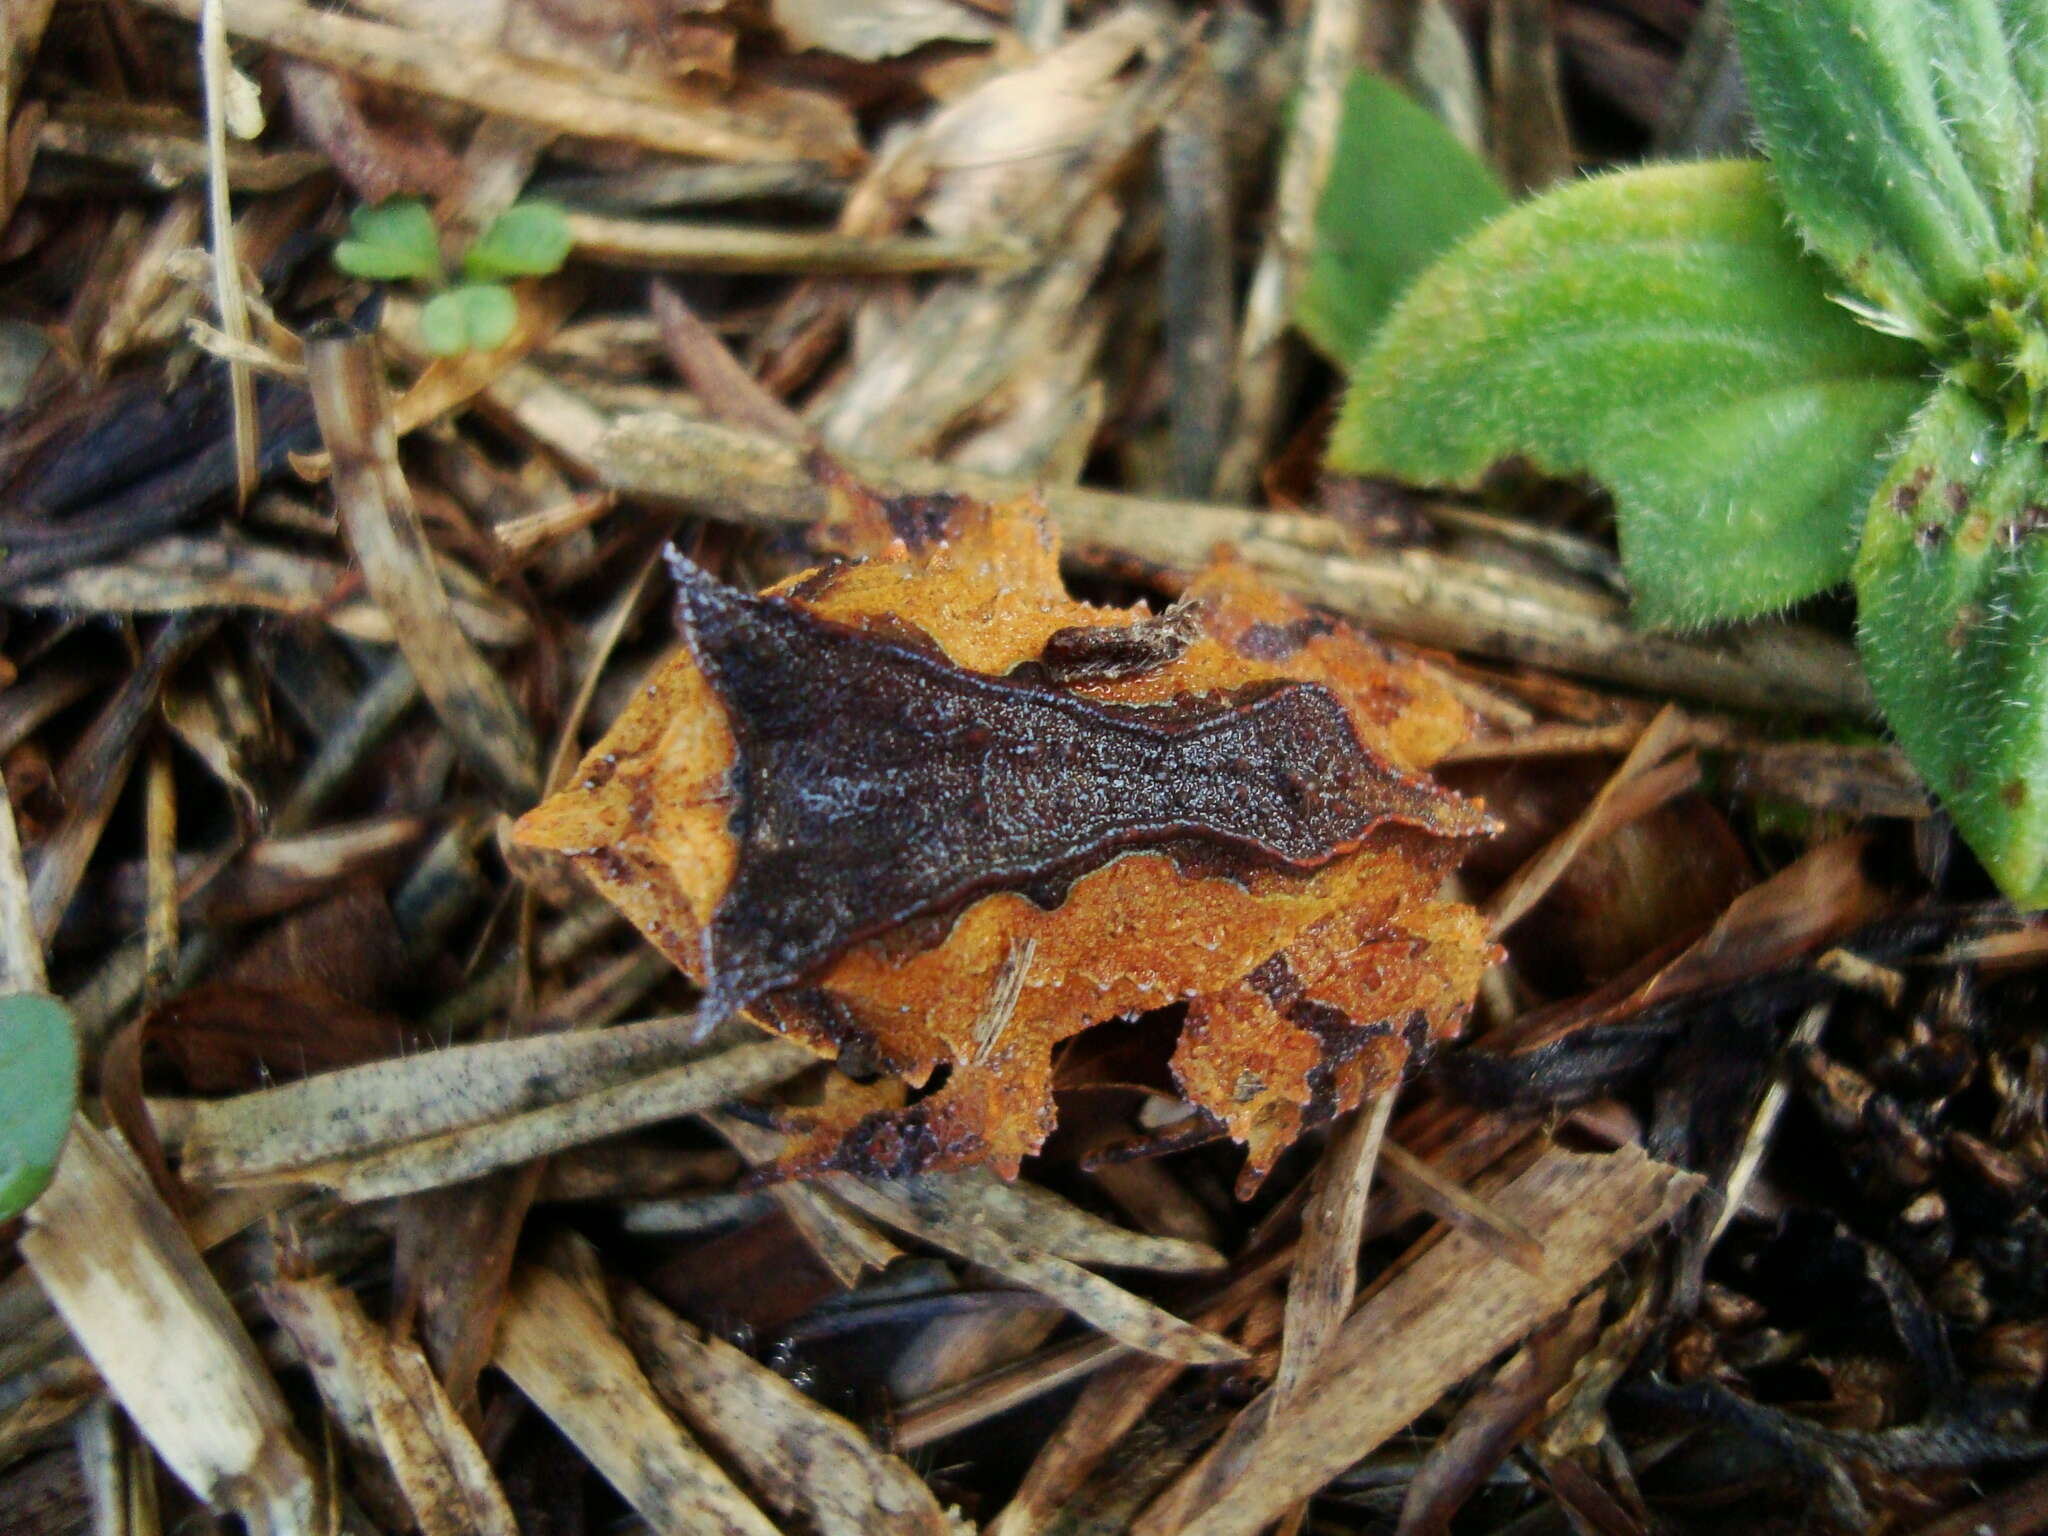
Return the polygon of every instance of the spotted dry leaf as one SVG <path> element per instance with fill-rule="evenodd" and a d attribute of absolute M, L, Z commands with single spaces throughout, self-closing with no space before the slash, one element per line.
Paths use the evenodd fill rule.
<path fill-rule="evenodd" d="M 1464 710 L 1423 670 L 1269 588 L 1242 564 L 1221 556 L 1166 614 L 1091 606 L 1065 593 L 1053 533 L 1035 503 L 992 507 L 957 497 L 883 499 L 846 485 L 827 538 L 851 554 L 752 597 L 675 558 L 684 646 L 657 670 L 563 791 L 519 822 L 520 842 L 564 855 L 703 988 L 713 1018 L 740 1010 L 854 1069 L 923 1085 L 943 1064 L 944 1084 L 908 1105 L 894 1086 L 834 1095 L 785 1167 L 893 1175 L 986 1162 L 1008 1175 L 1052 1130 L 1052 1048 L 1092 1024 L 1183 1001 L 1189 1013 L 1172 1066 L 1187 1097 L 1248 1145 L 1251 1184 L 1301 1131 L 1392 1083 L 1414 1055 L 1460 1027 L 1490 948 L 1472 911 L 1436 895 L 1467 843 L 1491 828 L 1481 810 L 1422 776 L 1465 732 Z"/>

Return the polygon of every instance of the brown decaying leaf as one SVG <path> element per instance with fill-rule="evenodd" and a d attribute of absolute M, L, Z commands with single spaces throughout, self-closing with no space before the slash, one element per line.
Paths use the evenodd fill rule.
<path fill-rule="evenodd" d="M 906 1110 L 860 1103 L 822 1116 L 815 1137 L 784 1163 L 892 1175 L 986 1161 L 1009 1177 L 1051 1129 L 1051 1050 L 1061 1040 L 1101 1020 L 1187 1000 L 1191 1014 L 1173 1065 L 1185 1092 L 1250 1146 L 1250 1184 L 1302 1130 L 1398 1079 L 1404 1056 L 1459 1028 L 1489 951 L 1473 913 L 1434 895 L 1480 818 L 1464 803 L 1443 795 L 1440 831 L 1383 822 L 1305 870 L 1243 860 L 1217 874 L 1185 872 L 1168 853 L 1139 850 L 1086 866 L 1049 910 L 1011 888 L 971 901 L 938 933 L 888 933 L 854 945 L 756 1003 L 756 1017 L 826 1053 L 846 1053 L 921 1085 L 943 1063 L 953 1068 L 943 1088 Z M 581 767 L 576 784 L 520 821 L 518 842 L 566 853 L 672 961 L 704 982 L 704 934 L 746 872 L 730 822 L 738 738 L 719 691 L 687 650 L 660 666 Z M 843 484 L 839 544 L 870 559 L 793 578 L 775 590 L 787 604 L 825 620 L 894 637 L 913 633 L 964 672 L 993 677 L 1041 659 L 1056 634 L 1123 629 L 1142 646 L 1144 611 L 1098 608 L 1068 598 L 1058 576 L 1058 545 L 1035 504 L 990 507 L 961 498 L 913 498 L 892 504 Z M 1075 684 L 1069 692 L 1108 705 L 1163 705 L 1253 685 L 1299 682 L 1329 690 L 1362 746 L 1399 774 L 1419 772 L 1463 736 L 1465 712 L 1428 674 L 1266 587 L 1239 564 L 1221 558 L 1188 589 L 1193 631 L 1133 675 Z M 1035 957 L 994 1046 L 981 1038 L 983 1009 L 1016 948 L 1030 943 Z"/>

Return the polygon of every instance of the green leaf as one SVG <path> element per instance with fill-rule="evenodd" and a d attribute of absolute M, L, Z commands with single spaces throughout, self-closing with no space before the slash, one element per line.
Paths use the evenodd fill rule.
<path fill-rule="evenodd" d="M 1819 267 L 1798 249 L 1760 165 L 1734 161 L 1648 167 L 1580 182 L 1521 205 L 1478 231 L 1414 283 L 1361 361 L 1332 439 L 1330 462 L 1341 471 L 1470 484 L 1497 460 L 1520 453 L 1551 473 L 1591 473 L 1615 493 L 1625 560 L 1643 615 L 1655 623 L 1694 624 L 1767 612 L 1845 579 L 1854 549 L 1855 524 L 1888 443 L 1931 389 L 1920 349 L 1872 332 L 1827 298 Z"/>
<path fill-rule="evenodd" d="M 421 309 L 421 333 L 428 350 L 439 356 L 453 356 L 472 351 L 489 351 L 503 345 L 511 336 L 518 319 L 517 301 L 509 289 L 497 284 L 468 282 L 436 295 Z"/>
<path fill-rule="evenodd" d="M 47 1186 L 69 1131 L 78 1096 L 80 1057 L 74 1021 L 66 1006 L 43 994 L 24 993 L 0 997 L 0 1220 L 9 1219 L 27 1207 Z"/>
<path fill-rule="evenodd" d="M 438 237 L 431 217 L 423 204 L 410 198 L 357 209 L 350 215 L 350 237 L 337 244 L 333 260 L 342 271 L 360 278 L 382 281 L 414 280 L 435 282 L 441 275 Z"/>
<path fill-rule="evenodd" d="M 573 237 L 565 212 L 555 204 L 539 200 L 515 204 L 497 217 L 464 255 L 464 267 L 468 277 L 485 280 L 553 274 L 561 268 L 573 246 Z"/>
<path fill-rule="evenodd" d="M 1786 205 L 1809 242 L 1867 305 L 1873 322 L 1937 348 L 1949 340 L 1955 321 L 1980 307 L 1985 273 L 2004 254 L 2016 253 L 2030 213 L 2034 162 L 2033 122 L 2013 69 L 1998 0 L 1732 0 L 1731 11 L 1755 115 Z"/>
<path fill-rule="evenodd" d="M 1510 198 L 1489 169 L 1426 110 L 1390 81 L 1370 71 L 1359 71 L 1347 87 L 1331 171 L 1317 215 L 1313 258 L 1294 318 L 1315 346 L 1342 367 L 1356 359 L 1404 286 L 1461 235 L 1508 207 Z"/>
<path fill-rule="evenodd" d="M 1930 401 L 1870 504 L 1854 575 L 1859 602 L 1859 645 L 1874 691 L 1903 747 L 1955 819 L 1957 827 L 2007 895 L 2026 907 L 2048 906 L 2048 459 L 2038 442 L 2008 436 L 1996 411 L 1963 388 L 1945 384 Z"/>

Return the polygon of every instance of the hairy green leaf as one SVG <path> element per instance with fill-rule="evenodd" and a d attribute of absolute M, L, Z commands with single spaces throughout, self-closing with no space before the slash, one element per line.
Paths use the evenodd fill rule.
<path fill-rule="evenodd" d="M 1490 170 L 1427 111 L 1393 83 L 1370 71 L 1359 71 L 1348 85 L 1331 171 L 1317 214 L 1314 255 L 1294 318 L 1314 345 L 1340 367 L 1355 361 L 1405 284 L 1459 237 L 1509 206 L 1509 198 Z"/>
<path fill-rule="evenodd" d="M 1951 813 L 1963 835 L 2007 895 L 2026 906 L 2048 906 L 2048 455 L 2032 439 L 2009 437 L 1997 413 L 1968 391 L 1945 384 L 1929 402 L 1871 502 L 1854 574 L 1859 603 L 1859 645 L 1875 692 L 1902 745 Z"/>
<path fill-rule="evenodd" d="M 1827 298 L 1818 266 L 1798 249 L 1760 165 L 1730 161 L 1649 167 L 1580 182 L 1520 206 L 1478 231 L 1413 284 L 1360 362 L 1331 443 L 1330 462 L 1346 472 L 1468 484 L 1499 459 L 1521 453 L 1552 473 L 1591 473 L 1615 493 L 1624 554 L 1642 612 L 1651 622 L 1690 624 L 1767 612 L 1844 579 L 1854 547 L 1854 525 L 1888 442 L 1930 388 L 1920 350 L 1867 329 Z"/>
<path fill-rule="evenodd" d="M 429 350 L 438 356 L 453 356 L 467 352 L 492 350 L 506 343 L 515 328 L 518 314 L 517 301 L 509 289 L 494 283 L 465 283 L 435 296 L 422 308 L 420 322 L 422 338 Z"/>
<path fill-rule="evenodd" d="M 63 1004 L 43 994 L 24 993 L 0 997 L 0 1221 L 13 1217 L 34 1200 L 47 1185 L 67 1137 L 78 1095 L 80 1056 L 73 1017 Z"/>
<path fill-rule="evenodd" d="M 2017 247 L 2030 211 L 2034 148 L 2033 126 L 2010 59 L 1997 0 L 1831 0 L 1794 4 L 1781 0 L 1732 0 L 1731 10 L 1754 111 L 1786 206 L 1809 241 L 1866 304 L 1874 322 L 1938 348 L 1949 340 L 1954 321 L 1979 307 L 1986 271 Z"/>
<path fill-rule="evenodd" d="M 336 265 L 351 276 L 380 281 L 437 280 L 441 272 L 438 238 L 432 219 L 422 202 L 408 199 L 355 209 L 350 216 L 350 237 L 338 243 L 333 254 Z"/>
<path fill-rule="evenodd" d="M 472 278 L 482 280 L 548 275 L 561 269 L 574 243 L 566 213 L 554 203 L 537 200 L 515 204 L 497 217 L 463 256 L 465 272 Z"/>

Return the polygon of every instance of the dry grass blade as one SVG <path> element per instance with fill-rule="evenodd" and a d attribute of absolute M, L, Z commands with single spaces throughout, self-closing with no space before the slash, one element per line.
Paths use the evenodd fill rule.
<path fill-rule="evenodd" d="M 721 1340 L 702 1337 L 643 1291 L 628 1287 L 618 1299 L 622 1325 L 660 1395 L 727 1458 L 780 1513 L 825 1536 L 943 1536 L 955 1529 L 924 1482 L 901 1459 L 876 1449 L 854 1425 L 824 1409 L 772 1371 Z"/>
<path fill-rule="evenodd" d="M 1248 499 L 1284 405 L 1282 345 L 1309 261 L 1316 213 L 1334 154 L 1345 88 L 1356 66 L 1368 7 L 1363 0 L 1314 0 L 1305 23 L 1302 72 L 1281 164 L 1271 226 L 1247 295 L 1235 372 L 1236 420 L 1216 477 L 1216 492 L 1226 500 Z"/>
<path fill-rule="evenodd" d="M 668 1536 L 776 1536 L 775 1528 L 668 1412 L 598 1306 L 578 1287 L 551 1270 L 529 1267 L 516 1274 L 500 1318 L 494 1362 L 587 1458 L 651 1528 Z"/>
<path fill-rule="evenodd" d="M 417 1057 L 386 1059 L 258 1092 L 192 1105 L 183 1138 L 187 1172 L 207 1180 L 247 1175 L 383 1149 L 417 1138 L 523 1112 L 681 1061 L 696 1050 L 694 1015 L 662 1017 L 607 1030 L 456 1046 Z"/>
<path fill-rule="evenodd" d="M 846 1175 L 831 1175 L 826 1182 L 841 1199 L 885 1224 L 918 1237 L 980 1265 L 1017 1284 L 1042 1292 L 1094 1327 L 1137 1350 L 1190 1364 L 1225 1364 L 1245 1359 L 1244 1352 L 1231 1342 L 1203 1330 L 1067 1260 L 1001 1233 L 969 1215 L 921 1210 L 912 1201 Z"/>
<path fill-rule="evenodd" d="M 842 1287 L 853 1288 L 870 1269 L 880 1271 L 901 1256 L 902 1251 L 860 1216 L 830 1199 L 823 1189 L 806 1183 L 784 1182 L 771 1187 L 769 1193 L 815 1255 Z M 751 1165 L 772 1162 L 783 1150 L 784 1137 L 777 1132 L 725 1113 L 711 1112 L 702 1117 Z"/>
<path fill-rule="evenodd" d="M 663 348 L 672 366 L 713 415 L 752 430 L 795 441 L 807 436 L 801 419 L 748 373 L 714 330 L 696 315 L 669 281 L 653 280 L 649 289 L 650 307 L 659 329 Z"/>
<path fill-rule="evenodd" d="M 15 814 L 11 803 L 0 797 L 0 995 L 48 991 L 48 981 L 41 939 L 35 921 L 31 889 L 24 869 Z"/>
<path fill-rule="evenodd" d="M 1483 1242 L 1491 1242 L 1506 1259 L 1533 1275 L 1540 1273 L 1544 1257 L 1541 1243 L 1522 1226 L 1490 1203 L 1439 1172 L 1431 1163 L 1412 1154 L 1390 1139 L 1380 1149 L 1380 1163 L 1387 1182 L 1433 1215 L 1462 1228 Z"/>
<path fill-rule="evenodd" d="M 768 274 L 776 273 L 898 276 L 925 272 L 1014 270 L 1027 263 L 1029 252 L 1015 241 L 993 238 L 911 234 L 871 238 L 828 231 L 805 232 L 730 225 L 643 220 L 578 213 L 568 219 L 579 257 L 597 264 L 639 269 Z"/>
<path fill-rule="evenodd" d="M 1535 906 L 1585 846 L 1635 815 L 1639 815 L 1688 788 L 1697 780 L 1697 765 L 1684 759 L 1669 765 L 1663 760 L 1683 743 L 1688 722 L 1675 706 L 1666 706 L 1648 726 L 1624 760 L 1577 819 L 1533 856 L 1491 896 L 1486 907 L 1489 931 L 1498 937 Z M 1642 787 L 1654 772 L 1662 774 L 1646 792 Z"/>
<path fill-rule="evenodd" d="M 391 645 L 400 631 L 389 611 L 359 597 L 336 602 L 350 578 L 343 564 L 235 537 L 174 534 L 131 550 L 118 560 L 79 567 L 17 589 L 8 598 L 26 609 L 119 614 L 179 613 L 204 608 L 246 608 L 326 622 L 339 634 L 371 644 Z M 435 560 L 442 581 L 455 587 L 448 598 L 453 620 L 462 633 L 478 645 L 507 648 L 530 640 L 533 628 L 516 607 L 450 562 Z"/>
<path fill-rule="evenodd" d="M 1449 1388 L 1560 1311 L 1641 1238 L 1677 1213 L 1702 1181 L 1630 1149 L 1600 1157 L 1549 1151 L 1501 1192 L 1499 1204 L 1543 1242 L 1547 1258 L 1540 1278 L 1515 1269 L 1465 1234 L 1454 1232 L 1379 1290 L 1347 1323 L 1293 1407 L 1267 1415 L 1258 1404 L 1246 1412 L 1225 1442 L 1134 1528 L 1138 1536 L 1250 1536 L 1422 1413 Z M 1248 1438 L 1258 1449 L 1223 1487 L 1209 1484 L 1211 1466 L 1231 1466 Z"/>
<path fill-rule="evenodd" d="M 392 617 L 397 640 L 425 693 L 470 765 L 508 802 L 524 807 L 539 793 L 538 746 L 527 723 L 500 677 L 475 650 L 454 620 L 397 456 L 390 398 L 372 339 L 331 335 L 308 344 L 307 361 L 315 407 L 333 464 L 336 502 L 371 592 Z"/>
<path fill-rule="evenodd" d="M 752 119 L 742 110 L 701 102 L 628 75 L 535 64 L 470 40 L 459 41 L 301 5 L 292 0 L 226 0 L 227 29 L 270 47 L 382 85 L 439 98 L 565 133 L 616 141 L 675 154 L 734 161 L 818 161 L 844 166 L 858 158 L 858 148 L 840 135 L 792 132 L 782 125 Z M 153 7 L 196 22 L 203 0 L 147 0 Z"/>
<path fill-rule="evenodd" d="M 217 616 L 188 614 L 174 617 L 161 628 L 140 661 L 69 754 L 59 777 L 70 811 L 56 832 L 43 844 L 31 881 L 31 906 L 38 936 L 46 942 L 54 935 L 103 832 L 144 735 L 145 722 L 172 668 L 216 627 Z"/>
<path fill-rule="evenodd" d="M 1726 1179 L 1720 1210 L 1716 1213 L 1703 1248 L 1711 1251 L 1741 1209 L 1760 1168 L 1790 1094 L 1790 1081 L 1783 1071 L 1773 1074 L 1751 1117 L 1740 1148 Z M 1824 1031 L 1833 1004 L 1824 1001 L 1809 1008 L 1785 1043 L 1788 1053 L 1817 1045 Z"/>
<path fill-rule="evenodd" d="M 1752 626 L 1713 644 L 1642 632 L 1629 622 L 1623 601 L 1550 579 L 1419 548 L 1390 551 L 1357 548 L 1327 519 L 993 477 L 927 462 L 879 463 L 846 455 L 845 466 L 862 481 L 893 492 L 955 492 L 997 502 L 1040 493 L 1076 557 L 1105 552 L 1125 562 L 1183 572 L 1201 569 L 1218 543 L 1233 544 L 1260 573 L 1290 593 L 1339 611 L 1389 635 L 1748 709 L 1778 712 L 1793 708 L 1864 717 L 1873 705 L 1849 646 L 1810 629 L 1784 624 Z M 667 414 L 643 413 L 600 426 L 549 394 L 545 381 L 516 369 L 492 395 L 533 434 L 595 471 L 618 491 L 697 508 L 707 515 L 770 525 L 815 523 L 829 512 L 827 492 L 810 470 L 802 449 L 765 436 Z"/>
<path fill-rule="evenodd" d="M 229 184 L 226 162 L 229 77 L 232 71 L 222 16 L 222 0 L 203 0 L 200 21 L 200 61 L 205 103 L 209 217 L 214 294 L 222 330 L 233 348 L 246 349 L 251 343 L 248 310 L 229 199 Z M 237 506 L 245 506 L 256 488 L 260 445 L 253 376 L 247 362 L 232 357 L 227 363 L 235 456 Z"/>
<path fill-rule="evenodd" d="M 1030 1536 L 1049 1527 L 1058 1508 L 1116 1448 L 1184 1369 L 1179 1363 L 1138 1355 L 1111 1361 L 1084 1388 L 1059 1429 L 1041 1449 L 1010 1501 L 986 1528 L 986 1536 Z M 1213 1332 L 1227 1328 L 1256 1301 L 1264 1297 L 1280 1264 L 1269 1260 L 1235 1279 L 1223 1295 L 1197 1315 L 1197 1323 Z M 901 1444 L 906 1425 L 899 1420 L 898 1437 Z"/>
<path fill-rule="evenodd" d="M 1059 1505 L 1076 1491 L 1087 1476 L 1138 1422 L 1182 1371 L 1179 1364 L 1133 1355 L 1111 1363 L 1089 1382 L 1057 1433 L 1040 1451 L 1014 1496 L 986 1528 L 985 1536 L 1032 1536 L 1046 1529 Z"/>
<path fill-rule="evenodd" d="M 1331 1138 L 1302 1219 L 1302 1237 L 1288 1289 L 1281 1360 L 1274 1386 L 1276 1404 L 1293 1402 L 1349 1310 L 1356 1291 L 1358 1257 L 1363 1238 L 1366 1201 L 1391 1115 L 1394 1094 L 1385 1093 L 1362 1105 Z"/>
<path fill-rule="evenodd" d="M 1331 1137 L 1302 1215 L 1302 1234 L 1286 1295 L 1280 1363 L 1272 1386 L 1275 1414 L 1294 1403 L 1349 1310 L 1355 1295 L 1367 1199 L 1396 1096 L 1390 1090 L 1361 1105 Z M 1280 1521 L 1281 1536 L 1295 1536 L 1306 1518 L 1306 1504 L 1297 1504 Z"/>
<path fill-rule="evenodd" d="M 262 1289 L 267 1309 L 294 1340 L 346 1442 L 365 1461 L 387 1468 L 407 1521 L 424 1536 L 516 1536 L 517 1525 L 485 1458 L 416 1347 L 395 1342 L 368 1319 L 353 1294 L 323 1277 L 280 1278 Z"/>
<path fill-rule="evenodd" d="M 0 231 L 5 228 L 27 180 L 29 165 L 17 161 L 12 128 L 21 93 L 54 6 L 54 0 L 5 0 L 0 5 Z"/>
<path fill-rule="evenodd" d="M 935 1225 L 977 1226 L 1080 1264 L 1180 1272 L 1212 1271 L 1225 1267 L 1224 1255 L 1202 1243 L 1135 1232 L 1105 1220 L 1027 1180 L 1005 1181 L 984 1168 L 894 1180 L 869 1179 L 862 1182 L 881 1196 L 913 1210 L 920 1219 Z"/>
<path fill-rule="evenodd" d="M 967 1381 L 905 1404 L 897 1415 L 890 1441 L 900 1451 L 909 1452 L 959 1433 L 1095 1373 L 1132 1353 L 1129 1347 L 1108 1337 L 1084 1337 L 1014 1362 Z M 1136 1358 L 1169 1366 L 1175 1373 L 1186 1368 L 1186 1361 L 1162 1361 L 1154 1355 L 1140 1354 Z"/>
<path fill-rule="evenodd" d="M 1405 1494 L 1396 1536 L 1442 1536 L 1452 1515 L 1508 1452 L 1537 1424 L 1551 1395 L 1564 1385 L 1576 1364 L 1597 1338 L 1603 1296 L 1592 1291 L 1572 1309 L 1537 1333 L 1478 1391 L 1462 1405 L 1441 1438 L 1431 1448 Z"/>
<path fill-rule="evenodd" d="M 369 1201 L 459 1183 L 560 1150 L 695 1113 L 795 1075 L 816 1062 L 807 1052 L 779 1040 L 740 1046 L 711 1059 L 637 1076 L 552 1107 L 497 1122 L 444 1133 L 364 1158 L 301 1170 L 299 1176 L 330 1187 L 346 1201 Z"/>
<path fill-rule="evenodd" d="M 288 1410 L 246 1331 L 187 1236 L 142 1174 L 105 1136 L 81 1118 L 19 1244 L 24 1258 L 113 1393 L 165 1462 L 190 1489 L 216 1507 L 233 1509 L 257 1536 L 284 1536 L 314 1529 L 315 1493 L 312 1472 L 295 1442 Z"/>
<path fill-rule="evenodd" d="M 365 1189 L 423 1188 L 566 1146 L 695 1111 L 801 1071 L 815 1059 L 787 1042 L 762 1040 L 703 1058 L 694 1043 L 695 1020 L 683 1017 L 610 1030 L 476 1044 L 329 1073 L 275 1089 L 192 1105 L 184 1131 L 183 1163 L 188 1179 L 216 1184 L 285 1179 L 324 1183 L 366 1199 Z"/>

